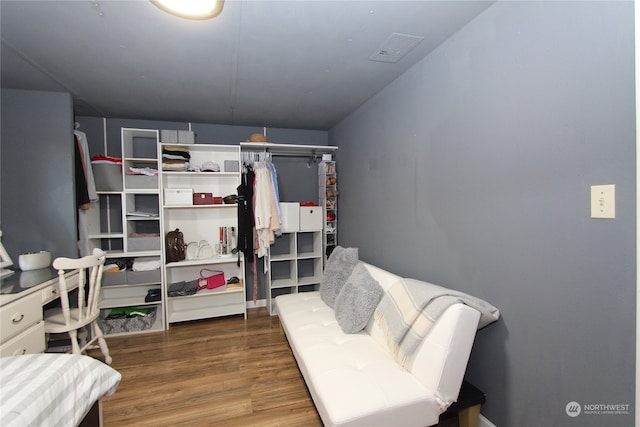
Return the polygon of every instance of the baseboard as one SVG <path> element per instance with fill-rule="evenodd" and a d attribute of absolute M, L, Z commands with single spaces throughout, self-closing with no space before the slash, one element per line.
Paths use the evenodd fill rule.
<path fill-rule="evenodd" d="M 479 420 L 478 427 L 498 427 L 490 421 L 481 414 L 479 416 Z"/>
<path fill-rule="evenodd" d="M 263 307 L 266 307 L 267 305 L 266 299 L 260 299 L 262 300 L 257 300 L 254 304 L 253 300 L 249 301 L 246 302 L 247 309 Z"/>

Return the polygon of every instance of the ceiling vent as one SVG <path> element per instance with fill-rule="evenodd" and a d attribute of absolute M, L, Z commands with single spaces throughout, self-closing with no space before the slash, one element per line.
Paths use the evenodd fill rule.
<path fill-rule="evenodd" d="M 410 51 L 418 45 L 424 38 L 424 37 L 393 33 L 369 58 L 369 60 L 383 62 L 396 63 Z"/>

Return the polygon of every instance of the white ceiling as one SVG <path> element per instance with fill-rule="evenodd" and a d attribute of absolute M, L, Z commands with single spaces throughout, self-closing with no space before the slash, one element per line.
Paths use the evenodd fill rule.
<path fill-rule="evenodd" d="M 221 15 L 209 21 L 192 21 L 168 15 L 147 1 L 15 1 L 1 0 L 0 4 L 1 32 L 0 70 L 2 87 L 67 92 L 73 94 L 76 115 L 324 130 L 336 124 L 488 7 L 494 1 L 428 0 L 399 1 L 331 0 L 250 1 L 244 0 L 227 0 Z M 374 62 L 367 59 L 394 33 L 425 37 L 421 43 L 397 63 Z"/>

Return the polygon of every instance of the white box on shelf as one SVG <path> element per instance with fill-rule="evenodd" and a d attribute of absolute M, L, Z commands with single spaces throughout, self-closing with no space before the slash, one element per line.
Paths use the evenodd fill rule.
<path fill-rule="evenodd" d="M 318 206 L 300 206 L 299 213 L 299 231 L 313 231 L 322 230 L 322 207 Z"/>
<path fill-rule="evenodd" d="M 294 232 L 299 231 L 300 221 L 300 204 L 297 202 L 280 202 L 281 219 L 282 223 L 281 226 L 282 232 Z"/>
<path fill-rule="evenodd" d="M 189 206 L 193 205 L 193 189 L 187 189 L 183 188 L 181 189 L 164 189 L 164 199 L 165 205 L 170 206 Z"/>

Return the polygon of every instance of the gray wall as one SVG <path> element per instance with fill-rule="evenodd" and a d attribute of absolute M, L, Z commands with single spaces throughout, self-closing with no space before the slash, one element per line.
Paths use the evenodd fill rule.
<path fill-rule="evenodd" d="M 106 119 L 91 117 L 77 117 L 81 130 L 87 134 L 91 154 L 106 154 L 121 157 L 121 127 L 151 129 L 177 129 L 186 130 L 190 127 L 188 123 L 152 121 L 129 119 Z M 284 157 L 274 156 L 273 162 L 277 170 L 280 197 L 282 201 L 295 201 L 302 202 L 309 201 L 318 202 L 318 180 L 317 163 L 307 167 L 308 158 L 300 157 Z M 263 127 L 253 127 L 192 123 L 191 128 L 196 134 L 196 143 L 233 145 L 245 140 L 253 133 L 263 133 Z M 328 145 L 328 132 L 324 131 L 273 128 L 267 128 L 268 141 L 275 143 L 307 145 Z M 257 300 L 266 298 L 266 283 L 262 268 L 263 264 L 261 259 L 258 264 L 259 281 Z M 247 300 L 253 300 L 253 294 L 251 266 L 247 264 L 246 272 L 247 292 Z"/>
<path fill-rule="evenodd" d="M 0 194 L 0 226 L 3 231 L 3 243 L 17 268 L 19 254 L 41 250 L 50 250 L 54 258 L 58 256 L 77 257 L 76 211 L 74 185 L 74 139 L 72 130 L 73 116 L 71 95 L 64 93 L 29 91 L 2 89 L 1 97 Z"/>
<path fill-rule="evenodd" d="M 630 426 L 634 425 L 635 331 L 635 134 L 633 2 L 498 2 L 358 110 L 330 131 L 330 144 L 339 146 L 339 173 L 340 181 L 339 228 L 341 245 L 358 247 L 362 258 L 402 275 L 430 281 L 484 298 L 501 309 L 502 319 L 478 333 L 466 376 L 488 395 L 482 414 L 499 426 Z M 616 220 L 590 219 L 590 185 L 616 184 Z M 564 410 L 571 400 L 583 404 L 628 404 L 628 414 L 583 414 L 571 419 Z"/>

